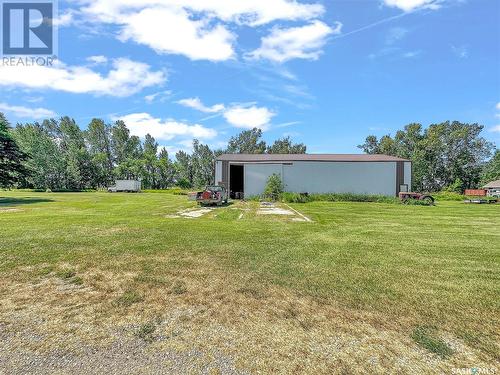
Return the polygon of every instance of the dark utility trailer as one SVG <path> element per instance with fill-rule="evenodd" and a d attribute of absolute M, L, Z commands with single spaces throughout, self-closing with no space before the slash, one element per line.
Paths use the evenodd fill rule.
<path fill-rule="evenodd" d="M 494 204 L 498 202 L 498 200 L 496 199 L 468 199 L 464 200 L 464 203 L 471 204 Z"/>

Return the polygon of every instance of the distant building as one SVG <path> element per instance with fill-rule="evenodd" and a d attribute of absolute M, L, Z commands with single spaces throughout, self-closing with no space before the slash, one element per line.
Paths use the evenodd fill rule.
<path fill-rule="evenodd" d="M 215 182 L 227 187 L 233 197 L 262 195 L 268 179 L 273 173 L 281 176 L 286 191 L 301 193 L 345 193 L 372 194 L 390 196 L 396 196 L 403 191 L 411 191 L 412 168 L 410 160 L 384 155 L 346 154 L 225 154 L 218 157 L 216 161 Z"/>
<path fill-rule="evenodd" d="M 493 181 L 485 185 L 483 188 L 487 190 L 487 195 L 491 197 L 500 197 L 500 180 L 495 180 L 497 181 Z"/>

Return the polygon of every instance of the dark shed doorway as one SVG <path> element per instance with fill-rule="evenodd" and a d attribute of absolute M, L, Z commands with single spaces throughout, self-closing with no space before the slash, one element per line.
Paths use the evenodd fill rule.
<path fill-rule="evenodd" d="M 235 199 L 242 199 L 244 190 L 244 165 L 234 165 L 230 164 L 230 188 L 229 186 L 230 193 L 230 198 Z"/>

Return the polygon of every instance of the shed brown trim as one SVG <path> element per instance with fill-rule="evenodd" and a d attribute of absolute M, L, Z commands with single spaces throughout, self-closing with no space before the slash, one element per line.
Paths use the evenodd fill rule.
<path fill-rule="evenodd" d="M 241 162 L 291 162 L 295 161 L 334 162 L 389 162 L 410 161 L 408 160 L 388 155 L 372 154 L 223 154 L 216 159 L 220 161 Z"/>
<path fill-rule="evenodd" d="M 400 161 L 396 162 L 396 196 L 398 196 L 400 192 L 401 185 L 405 184 L 404 183 L 405 178 L 404 167 L 404 163 L 403 161 Z"/>

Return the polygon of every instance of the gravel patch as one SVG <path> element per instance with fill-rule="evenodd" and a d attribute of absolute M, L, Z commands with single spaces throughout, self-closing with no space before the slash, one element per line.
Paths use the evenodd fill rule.
<path fill-rule="evenodd" d="M 184 352 L 158 348 L 137 337 L 130 337 L 117 331 L 116 338 L 108 347 L 95 347 L 83 344 L 76 349 L 37 351 L 29 349 L 30 344 L 42 341 L 43 337 L 26 330 L 14 332 L 7 330 L 5 325 L 0 325 L 0 374 L 22 375 L 27 374 L 180 374 L 190 373 L 207 374 L 213 373 L 226 374 L 247 374 L 236 368 L 233 360 L 218 353 L 205 353 L 195 350 Z"/>

